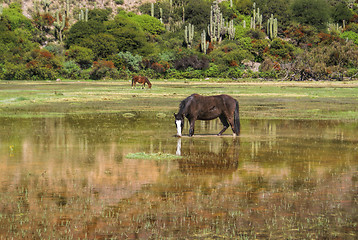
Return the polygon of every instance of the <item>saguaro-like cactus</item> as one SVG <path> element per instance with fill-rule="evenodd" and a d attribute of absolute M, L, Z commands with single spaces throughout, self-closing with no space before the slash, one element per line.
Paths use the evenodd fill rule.
<path fill-rule="evenodd" d="M 194 25 L 193 25 L 189 23 L 189 26 L 185 26 L 185 41 L 187 45 L 188 48 L 191 48 L 193 42 L 194 34 Z"/>
<path fill-rule="evenodd" d="M 262 27 L 262 14 L 260 14 L 260 10 L 258 7 L 256 10 L 256 3 L 253 3 L 253 14 L 251 18 L 251 28 L 254 29 L 257 27 L 255 26 L 259 26 L 259 29 L 263 28 Z"/>
<path fill-rule="evenodd" d="M 65 27 L 65 21 L 66 23 L 65 17 L 62 17 L 62 21 L 60 20 L 60 16 L 58 10 L 56 13 L 56 22 L 53 23 L 53 24 L 55 27 L 57 33 L 58 39 L 59 39 L 61 43 L 63 39 L 63 34 L 62 32 Z"/>
<path fill-rule="evenodd" d="M 48 0 L 42 0 L 41 3 L 43 6 L 43 8 L 46 14 L 47 13 L 49 12 L 49 8 L 51 4 L 52 3 Z"/>
<path fill-rule="evenodd" d="M 206 33 L 204 29 L 203 32 L 201 34 L 201 47 L 202 53 L 203 51 L 206 55 L 207 51 L 207 50 L 209 46 L 209 42 L 206 41 Z"/>
<path fill-rule="evenodd" d="M 276 37 L 277 37 L 278 29 L 277 22 L 277 18 L 274 18 L 273 15 L 272 13 L 270 19 L 268 19 L 267 26 L 267 35 L 268 35 L 270 39 L 272 39 Z"/>
<path fill-rule="evenodd" d="M 69 0 L 66 0 L 66 10 L 65 14 L 67 19 L 69 18 L 70 10 L 70 4 Z"/>
<path fill-rule="evenodd" d="M 226 34 L 227 29 L 227 25 L 226 27 L 225 24 L 222 14 L 218 5 L 218 4 L 217 0 L 215 0 L 213 3 L 212 7 L 211 5 L 210 23 L 208 26 L 208 35 L 210 36 L 211 42 L 221 42 L 222 38 L 222 36 Z"/>
<path fill-rule="evenodd" d="M 235 37 L 235 33 L 234 22 L 235 21 L 231 20 L 228 25 L 229 25 L 228 27 L 228 31 L 229 39 L 233 40 Z"/>
<path fill-rule="evenodd" d="M 87 23 L 88 19 L 88 8 L 86 8 L 85 13 L 81 8 L 81 12 L 79 14 L 79 21 L 86 21 Z"/>
<path fill-rule="evenodd" d="M 154 3 L 151 3 L 151 16 L 154 17 Z"/>

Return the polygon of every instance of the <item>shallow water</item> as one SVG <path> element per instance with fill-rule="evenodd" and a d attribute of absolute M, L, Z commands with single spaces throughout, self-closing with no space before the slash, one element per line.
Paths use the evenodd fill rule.
<path fill-rule="evenodd" d="M 197 122 L 195 137 L 174 138 L 176 131 L 171 113 L 130 112 L 132 113 L 72 115 L 61 118 L 0 118 L 0 238 L 97 238 L 102 239 L 197 238 L 282 239 L 296 238 L 323 239 L 357 239 L 358 232 L 358 123 L 349 123 L 325 121 L 243 120 L 240 137 L 233 138 L 228 128 L 223 137 L 214 136 L 222 129 L 219 121 Z M 138 152 L 177 154 L 183 156 L 177 160 L 164 161 L 127 159 L 126 154 Z M 188 134 L 187 124 L 182 133 Z"/>

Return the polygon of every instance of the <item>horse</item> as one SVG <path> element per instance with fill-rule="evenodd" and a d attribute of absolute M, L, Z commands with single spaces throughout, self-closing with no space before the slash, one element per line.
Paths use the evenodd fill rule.
<path fill-rule="evenodd" d="M 194 135 L 195 120 L 211 120 L 215 119 L 219 117 L 224 127 L 218 134 L 219 137 L 230 125 L 234 136 L 239 135 L 240 131 L 239 104 L 237 100 L 228 95 L 204 96 L 197 94 L 193 94 L 181 101 L 179 106 L 179 110 L 177 114 L 174 113 L 176 127 L 177 129 L 177 135 L 175 136 L 181 137 L 184 124 L 184 116 L 188 119 L 190 125 L 189 134 L 190 137 Z"/>
<path fill-rule="evenodd" d="M 146 83 L 147 83 L 148 87 L 151 88 L 152 86 L 151 82 L 149 81 L 147 77 L 141 76 L 133 76 L 132 81 L 132 85 L 131 83 L 132 88 L 136 86 L 136 83 L 140 83 L 142 84 L 142 88 L 144 88 Z"/>

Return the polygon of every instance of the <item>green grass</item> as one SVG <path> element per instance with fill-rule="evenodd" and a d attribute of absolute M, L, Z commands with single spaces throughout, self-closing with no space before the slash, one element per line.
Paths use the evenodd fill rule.
<path fill-rule="evenodd" d="M 181 157 L 181 156 L 165 153 L 149 153 L 139 152 L 137 153 L 130 153 L 126 155 L 126 158 L 131 159 L 141 159 L 156 160 L 160 161 L 165 160 L 171 160 L 180 159 Z"/>
<path fill-rule="evenodd" d="M 153 111 L 171 115 L 176 111 L 181 100 L 193 93 L 197 93 L 205 95 L 228 94 L 239 100 L 240 104 L 240 114 L 242 118 L 253 119 L 312 119 L 357 120 L 358 92 L 358 82 L 295 82 L 244 80 L 236 82 L 225 79 L 210 79 L 208 80 L 150 80 L 154 83 L 152 89 L 132 89 L 129 81 L 123 80 L 109 82 L 103 81 L 97 81 L 75 82 L 71 81 L 55 82 L 0 81 L 0 111 L 2 115 L 14 117 L 27 115 L 31 117 L 46 116 L 57 116 L 84 113 L 112 113 L 138 111 Z"/>

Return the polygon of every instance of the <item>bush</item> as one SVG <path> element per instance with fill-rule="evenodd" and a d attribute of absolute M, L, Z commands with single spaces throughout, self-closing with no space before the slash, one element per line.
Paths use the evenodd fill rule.
<path fill-rule="evenodd" d="M 113 62 L 116 68 L 125 70 L 126 69 L 130 70 L 131 71 L 138 72 L 141 68 L 142 70 L 142 63 L 143 59 L 142 56 L 138 55 L 134 55 L 130 52 L 129 51 L 125 52 L 120 52 L 117 54 L 110 57 L 110 58 Z"/>
<path fill-rule="evenodd" d="M 6 80 L 28 80 L 30 79 L 30 75 L 25 65 L 21 64 L 16 64 L 9 62 L 7 62 L 4 66 L 3 74 L 3 78 Z"/>
<path fill-rule="evenodd" d="M 93 51 L 91 49 L 79 46 L 73 45 L 65 53 L 67 60 L 72 60 L 76 62 L 81 68 L 82 69 L 87 69 L 91 67 L 94 59 Z"/>
<path fill-rule="evenodd" d="M 64 62 L 63 67 L 63 73 L 65 78 L 72 79 L 79 79 L 81 75 L 81 68 L 73 61 L 66 61 L 68 62 Z"/>
<path fill-rule="evenodd" d="M 231 78 L 238 79 L 236 78 L 240 78 L 244 75 L 243 74 L 242 70 L 237 67 L 230 67 L 226 74 L 228 75 L 226 77 Z"/>
<path fill-rule="evenodd" d="M 358 33 L 351 31 L 346 31 L 341 34 L 340 35 L 341 38 L 350 40 L 354 42 L 354 43 L 358 45 Z"/>
<path fill-rule="evenodd" d="M 209 65 L 209 60 L 206 58 L 208 57 L 202 56 L 200 59 L 197 55 L 193 55 L 191 56 L 187 56 L 175 61 L 174 65 L 175 69 L 180 70 L 185 70 L 190 67 L 196 70 L 203 70 L 207 69 Z"/>
<path fill-rule="evenodd" d="M 97 80 L 108 78 L 112 79 L 120 77 L 118 76 L 118 72 L 115 67 L 112 61 L 99 60 L 98 63 L 96 60 L 93 64 L 93 68 L 91 72 L 90 73 L 90 79 Z"/>

